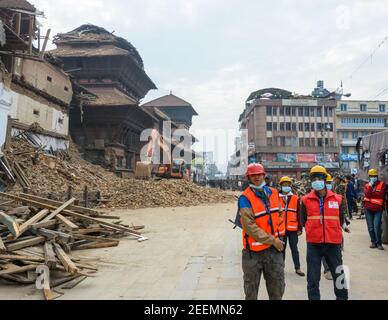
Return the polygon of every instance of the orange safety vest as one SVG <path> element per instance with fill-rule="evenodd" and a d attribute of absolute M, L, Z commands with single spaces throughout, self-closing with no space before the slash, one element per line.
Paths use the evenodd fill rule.
<path fill-rule="evenodd" d="M 280 234 L 285 235 L 287 230 L 288 231 L 297 231 L 299 226 L 298 222 L 297 213 L 299 198 L 297 195 L 291 195 L 291 197 L 288 203 L 288 207 L 284 201 L 285 197 L 280 196 L 280 203 L 283 209 L 281 230 Z"/>
<path fill-rule="evenodd" d="M 370 202 L 370 203 L 382 206 L 384 205 L 384 199 L 380 198 L 374 198 L 376 197 L 369 198 L 365 197 L 364 200 L 366 202 Z M 384 182 L 380 181 L 380 182 L 376 187 L 376 192 L 381 192 L 382 188 L 383 188 Z"/>
<path fill-rule="evenodd" d="M 258 227 L 277 238 L 279 237 L 279 228 L 281 224 L 281 221 L 279 209 L 279 195 L 277 190 L 273 188 L 269 188 L 272 193 L 269 198 L 269 212 L 267 212 L 267 208 L 261 199 L 254 193 L 249 186 L 242 195 L 247 198 L 250 203 L 255 216 L 255 221 Z M 267 249 L 271 247 L 270 245 L 260 243 L 251 237 L 243 230 L 242 232 L 243 244 L 244 249 L 256 252 L 259 252 Z"/>
<path fill-rule="evenodd" d="M 320 201 L 315 191 L 313 191 L 301 199 L 307 211 L 307 220 L 305 225 L 306 235 L 306 239 L 308 243 L 321 244 L 321 243 L 338 244 L 342 244 L 343 240 L 342 228 L 340 222 L 340 208 L 342 201 L 342 196 L 330 191 L 328 191 L 324 200 L 323 211 L 321 214 L 320 205 Z"/>

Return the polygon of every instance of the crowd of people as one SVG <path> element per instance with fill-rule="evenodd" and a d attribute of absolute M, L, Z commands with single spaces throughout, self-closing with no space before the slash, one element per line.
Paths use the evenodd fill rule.
<path fill-rule="evenodd" d="M 384 250 L 382 239 L 382 216 L 385 204 L 385 183 L 379 180 L 377 170 L 373 169 L 369 170 L 369 181 L 362 190 L 357 177 L 337 175 L 333 178 L 323 166 L 314 166 L 309 174 L 310 187 L 301 195 L 295 192 L 295 180 L 284 176 L 277 182 L 272 181 L 261 164 L 250 164 L 246 173 L 247 183 L 238 201 L 238 212 L 235 223 L 242 228 L 242 238 L 243 242 L 242 263 L 244 278 L 244 289 L 247 300 L 257 300 L 261 277 L 263 274 L 270 301 L 282 299 L 285 289 L 285 266 L 286 248 L 289 243 L 296 275 L 306 277 L 302 269 L 298 247 L 299 237 L 305 232 L 307 244 L 307 294 L 310 300 L 319 300 L 321 272 L 323 266 L 325 278 L 333 281 L 335 297 L 339 300 L 348 300 L 348 285 L 342 255 L 344 244 L 343 232 L 350 233 L 350 225 L 355 213 L 359 212 L 358 202 L 363 193 L 362 205 L 371 241 L 370 249 Z"/>

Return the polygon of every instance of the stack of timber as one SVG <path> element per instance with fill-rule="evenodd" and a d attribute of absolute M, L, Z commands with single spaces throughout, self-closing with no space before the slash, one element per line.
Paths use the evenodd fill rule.
<path fill-rule="evenodd" d="M 37 282 L 38 273 L 50 270 L 44 274 L 49 277 L 42 286 L 44 298 L 50 300 L 60 297 L 62 293 L 54 291 L 56 287 L 63 285 L 67 288 L 71 288 L 87 278 L 96 276 L 97 268 L 92 265 L 84 263 L 71 255 L 72 251 L 113 247 L 118 246 L 121 238 L 126 237 L 140 241 L 148 240 L 138 232 L 145 226 L 131 227 L 124 225 L 119 221 L 111 222 L 115 219 L 119 219 L 91 209 L 74 205 L 75 199 L 73 198 L 63 203 L 27 194 L 18 194 L 0 193 L 0 278 L 22 284 L 33 284 Z"/>

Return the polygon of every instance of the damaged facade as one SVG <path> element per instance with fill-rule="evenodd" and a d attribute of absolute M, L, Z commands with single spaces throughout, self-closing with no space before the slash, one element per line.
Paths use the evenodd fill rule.
<path fill-rule="evenodd" d="M 15 1 L 0 1 L 0 15 L 1 25 L 5 32 L 5 42 L 0 43 L 0 56 L 2 64 L 3 80 L 1 93 L 9 105 L 8 116 L 3 112 L 0 118 L 2 130 L 7 127 L 6 118 L 10 117 L 8 125 L 8 135 L 19 135 L 27 132 L 32 142 L 43 147 L 46 151 L 53 152 L 60 150 L 67 149 L 69 145 L 68 132 L 69 118 L 68 113 L 73 94 L 71 81 L 69 77 L 63 70 L 60 62 L 44 52 L 47 42 L 41 44 L 41 39 L 36 17 L 43 15 L 36 8 L 26 1 L 22 0 Z M 38 40 L 38 48 L 33 47 L 34 40 Z"/>
<path fill-rule="evenodd" d="M 80 99 L 73 102 L 70 114 L 70 131 L 74 140 L 80 148 L 85 158 L 93 163 L 108 166 L 116 172 L 129 173 L 134 171 L 136 162 L 140 160 L 140 151 L 142 147 L 140 143 L 140 135 L 143 130 L 159 127 L 159 120 L 148 112 L 139 107 L 139 101 L 152 89 L 156 89 L 155 85 L 145 72 L 143 62 L 137 50 L 126 40 L 116 36 L 102 28 L 92 25 L 84 25 L 72 31 L 64 34 L 59 34 L 53 39 L 58 48 L 50 53 L 63 61 L 67 73 L 71 74 L 77 85 L 76 96 L 83 92 L 89 95 L 89 99 Z"/>

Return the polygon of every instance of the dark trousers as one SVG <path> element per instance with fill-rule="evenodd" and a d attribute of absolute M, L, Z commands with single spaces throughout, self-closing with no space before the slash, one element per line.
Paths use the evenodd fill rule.
<path fill-rule="evenodd" d="M 351 220 L 353 217 L 353 213 L 354 203 L 354 199 L 352 198 L 347 198 L 347 203 L 348 207 L 349 217 Z"/>
<path fill-rule="evenodd" d="M 307 243 L 307 279 L 308 285 L 307 287 L 309 300 L 320 300 L 320 292 L 319 287 L 321 276 L 321 270 L 322 258 L 325 258 L 333 277 L 334 290 L 337 300 L 348 300 L 348 291 L 346 288 L 345 277 L 343 268 L 337 268 L 343 265 L 341 249 L 342 245 L 328 244 L 313 244 Z"/>
<path fill-rule="evenodd" d="M 371 242 L 377 245 L 382 245 L 382 212 L 378 212 L 372 211 L 365 209 L 365 212 L 368 230 L 371 240 Z"/>
<path fill-rule="evenodd" d="M 250 252 L 246 250 L 243 250 L 242 257 L 242 265 L 244 276 L 244 288 L 246 300 L 257 300 L 261 278 L 263 273 L 266 282 L 266 286 L 270 301 L 271 300 L 281 300 L 285 290 L 285 284 L 284 263 L 282 253 L 272 247 L 260 252 Z"/>
<path fill-rule="evenodd" d="M 330 271 L 330 269 L 324 257 L 323 256 L 322 262 L 324 269 L 324 273 L 326 273 Z"/>
<path fill-rule="evenodd" d="M 300 261 L 298 247 L 298 242 L 299 238 L 297 232 L 298 231 L 287 231 L 285 236 L 283 240 L 284 240 L 285 244 L 285 248 L 283 252 L 283 258 L 285 262 L 286 256 L 287 243 L 289 242 L 290 247 L 295 268 L 295 270 L 299 270 L 301 266 L 300 265 Z"/>

